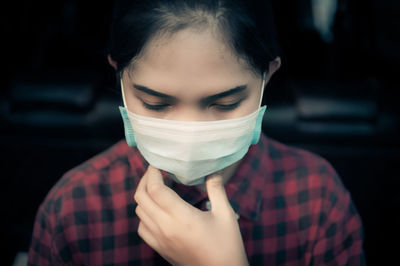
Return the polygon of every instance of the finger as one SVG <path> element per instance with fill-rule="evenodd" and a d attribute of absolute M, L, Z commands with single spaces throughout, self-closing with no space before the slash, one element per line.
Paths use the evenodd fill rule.
<path fill-rule="evenodd" d="M 140 205 L 138 205 L 135 211 L 140 220 L 149 230 L 154 235 L 158 235 L 160 232 L 160 228 L 148 215 Z"/>
<path fill-rule="evenodd" d="M 191 205 L 186 202 L 176 194 L 176 192 L 171 189 L 164 184 L 163 178 L 159 170 L 149 165 L 147 179 L 146 188 L 149 195 L 154 201 L 157 205 L 167 213 L 173 215 L 177 215 L 181 216 L 186 214 L 194 209 Z"/>
<path fill-rule="evenodd" d="M 228 199 L 224 186 L 222 176 L 220 175 L 212 175 L 207 178 L 206 183 L 206 187 L 208 196 L 212 207 L 211 211 L 215 213 L 219 213 L 224 212 L 222 213 L 232 214 L 233 211 Z"/>
<path fill-rule="evenodd" d="M 144 223 L 140 222 L 138 228 L 138 235 L 151 247 L 155 250 L 159 250 L 159 243 L 158 241 L 151 232 L 148 228 Z"/>
<path fill-rule="evenodd" d="M 146 187 L 147 187 L 148 178 L 149 176 L 147 172 L 146 172 L 139 183 L 139 184 L 134 196 L 134 199 L 147 215 L 149 217 L 150 217 L 153 222 L 157 224 L 161 224 L 165 222 L 168 218 L 166 213 L 160 208 L 148 194 Z"/>

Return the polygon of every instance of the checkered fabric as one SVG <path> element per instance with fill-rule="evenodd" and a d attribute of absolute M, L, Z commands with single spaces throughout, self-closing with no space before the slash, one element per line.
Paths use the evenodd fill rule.
<path fill-rule="evenodd" d="M 239 222 L 244 244 L 250 265 L 365 265 L 362 245 L 364 236 L 360 218 L 348 192 L 332 167 L 324 159 L 305 151 L 289 147 L 266 137 L 262 136 L 258 144 L 251 146 L 234 175 L 225 187 L 232 206 L 239 216 Z M 168 264 L 137 235 L 139 220 L 135 213 L 136 204 L 133 198 L 137 185 L 148 165 L 136 148 L 128 147 L 125 141 L 121 141 L 106 151 L 65 174 L 49 193 L 37 212 L 29 254 L 29 265 L 161 265 Z M 196 188 L 173 183 L 172 188 L 186 201 L 202 210 L 206 210 L 207 195 Z"/>

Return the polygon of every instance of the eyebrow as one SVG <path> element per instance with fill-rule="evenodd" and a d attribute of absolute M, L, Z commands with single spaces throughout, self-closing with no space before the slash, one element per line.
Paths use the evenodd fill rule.
<path fill-rule="evenodd" d="M 175 100 L 176 100 L 176 97 L 175 97 L 153 90 L 141 85 L 134 84 L 133 87 L 140 91 L 141 91 L 150 95 L 166 99 Z"/>
<path fill-rule="evenodd" d="M 242 85 L 235 87 L 223 92 L 214 95 L 208 96 L 199 101 L 203 104 L 208 102 L 212 102 L 221 98 L 222 98 L 236 94 L 243 91 L 247 89 L 247 85 Z M 177 100 L 177 98 L 173 96 L 156 91 L 141 85 L 135 84 L 134 83 L 133 87 L 140 91 L 141 91 L 150 95 L 170 100 Z"/>
<path fill-rule="evenodd" d="M 210 103 L 222 98 L 236 94 L 237 94 L 247 89 L 247 85 L 242 85 L 230 89 L 228 90 L 214 95 L 208 96 L 200 100 L 201 103 L 204 104 Z"/>

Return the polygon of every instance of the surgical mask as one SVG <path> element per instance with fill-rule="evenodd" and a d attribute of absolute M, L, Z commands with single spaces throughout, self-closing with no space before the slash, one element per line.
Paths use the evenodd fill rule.
<path fill-rule="evenodd" d="M 260 100 L 258 110 L 243 117 L 232 119 L 212 121 L 183 121 L 160 119 L 134 114 L 127 109 L 124 93 L 123 84 L 121 79 L 122 96 L 125 107 L 119 107 L 123 119 L 126 139 L 129 146 L 136 146 L 148 163 L 157 168 L 166 171 L 176 182 L 188 185 L 198 185 L 204 183 L 206 176 L 225 168 L 242 159 L 248 151 L 250 145 L 257 143 L 260 137 L 262 121 L 266 106 L 261 107 L 261 104 L 265 81 L 265 74 L 262 83 Z"/>

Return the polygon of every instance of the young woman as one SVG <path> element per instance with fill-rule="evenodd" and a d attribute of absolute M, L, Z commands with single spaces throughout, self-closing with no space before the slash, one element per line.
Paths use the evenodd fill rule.
<path fill-rule="evenodd" d="M 120 107 L 125 129 L 126 140 L 120 142 L 103 153 L 65 174 L 50 192 L 38 211 L 29 256 L 29 265 L 160 265 L 168 262 L 175 265 L 363 265 L 361 222 L 349 195 L 335 172 L 327 162 L 313 154 L 286 146 L 268 138 L 261 133 L 261 123 L 266 107 L 261 105 L 264 88 L 280 64 L 272 34 L 272 25 L 268 9 L 261 13 L 251 1 L 203 0 L 142 0 L 127 1 L 116 9 L 111 32 L 109 62 L 115 69 L 120 83 L 124 106 Z"/>

